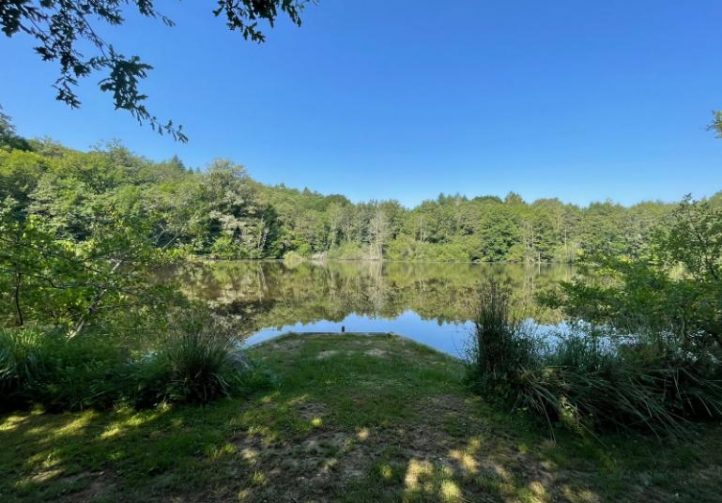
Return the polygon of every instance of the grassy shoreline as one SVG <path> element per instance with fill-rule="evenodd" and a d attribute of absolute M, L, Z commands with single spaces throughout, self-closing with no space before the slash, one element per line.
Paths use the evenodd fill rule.
<path fill-rule="evenodd" d="M 581 501 L 715 501 L 722 490 L 722 428 L 704 427 L 693 441 L 672 445 L 645 438 L 605 437 L 602 442 L 559 433 L 557 444 L 523 419 L 496 411 L 466 389 L 462 382 L 463 364 L 456 359 L 397 336 L 313 335 L 288 335 L 253 346 L 247 350 L 277 375 L 277 386 L 244 399 L 226 399 L 204 407 L 176 406 L 138 412 L 133 410 L 48 414 L 36 411 L 0 415 L 0 501 L 340 501 L 345 502 L 386 501 Z"/>

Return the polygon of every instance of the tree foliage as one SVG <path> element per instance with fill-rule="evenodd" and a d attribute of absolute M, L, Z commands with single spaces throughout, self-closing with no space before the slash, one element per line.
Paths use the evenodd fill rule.
<path fill-rule="evenodd" d="M 15 129 L 11 121 L 9 116 L 2 112 L 2 107 L 0 107 L 0 148 L 4 147 L 6 148 L 24 150 L 29 150 L 29 146 L 26 140 L 16 134 Z"/>
<path fill-rule="evenodd" d="M 252 179 L 244 168 L 226 160 L 217 160 L 201 171 L 189 169 L 177 158 L 154 163 L 135 155 L 119 144 L 108 144 L 86 152 L 74 151 L 48 141 L 24 140 L 23 149 L 7 144 L 0 148 L 0 198 L 12 197 L 22 214 L 38 216 L 59 238 L 81 242 L 93 236 L 93 227 L 111 204 L 117 214 L 145 224 L 151 240 L 171 250 L 220 258 L 281 258 L 290 252 L 308 258 L 365 259 L 462 262 L 577 262 L 581 257 L 603 252 L 619 258 L 641 257 L 648 253 L 658 226 L 668 220 L 676 205 L 649 201 L 628 207 L 604 201 L 581 207 L 549 198 L 528 203 L 514 193 L 506 197 L 443 195 L 407 209 L 395 201 L 376 201 L 354 204 L 342 195 L 323 195 L 313 191 L 263 185 Z M 719 195 L 709 203 L 719 205 Z"/>
<path fill-rule="evenodd" d="M 621 334 L 644 334 L 654 337 L 664 344 L 670 339 L 685 349 L 719 347 L 722 342 L 722 208 L 715 199 L 694 201 L 688 195 L 668 217 L 664 225 L 658 225 L 642 255 L 633 258 L 618 256 L 608 252 L 591 254 L 586 256 L 580 277 L 574 281 L 563 283 L 559 297 L 548 299 L 551 303 L 563 307 L 567 314 L 573 318 L 611 327 Z"/>
<path fill-rule="evenodd" d="M 145 123 L 160 133 L 166 133 L 183 142 L 188 140 L 181 127 L 177 126 L 170 120 L 163 122 L 149 111 L 146 105 L 147 96 L 140 90 L 140 85 L 153 67 L 136 55 L 125 55 L 99 34 L 98 24 L 122 25 L 127 15 L 127 9 L 132 8 L 143 16 L 160 20 L 167 26 L 173 26 L 173 21 L 158 11 L 153 0 L 97 0 L 91 1 L 69 0 L 3 0 L 0 4 L 0 27 L 7 38 L 22 33 L 29 36 L 35 41 L 34 51 L 45 61 L 57 63 L 59 67 L 59 76 L 55 82 L 56 98 L 75 109 L 82 104 L 75 90 L 80 80 L 100 71 L 103 76 L 99 83 L 100 90 L 112 95 L 114 107 L 128 112 L 141 124 Z M 284 14 L 296 25 L 301 25 L 301 12 L 307 0 L 218 0 L 212 12 L 216 16 L 223 16 L 229 29 L 240 33 L 244 39 L 259 43 L 265 42 L 265 36 L 258 23 L 262 21 L 273 27 L 279 15 Z"/>

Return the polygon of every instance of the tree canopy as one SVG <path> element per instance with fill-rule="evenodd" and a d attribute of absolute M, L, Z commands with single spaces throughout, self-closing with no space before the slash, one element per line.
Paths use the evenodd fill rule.
<path fill-rule="evenodd" d="M 151 242 L 190 253 L 221 258 L 281 258 L 292 253 L 304 257 L 462 262 L 575 262 L 582 255 L 600 251 L 620 257 L 641 257 L 652 243 L 655 229 L 671 219 L 675 203 L 646 202 L 627 207 L 608 201 L 582 207 L 555 199 L 541 199 L 530 203 L 514 192 L 503 198 L 488 196 L 441 195 L 409 209 L 392 200 L 353 203 L 345 197 L 258 183 L 240 166 L 226 160 L 216 160 L 201 171 L 190 169 L 176 158 L 156 163 L 138 156 L 116 143 L 85 152 L 75 151 L 49 141 L 29 140 L 19 137 L 7 120 L 0 136 L 0 200 L 13 199 L 14 214 L 37 217 L 61 238 L 81 242 L 91 238 L 97 226 L 112 211 L 120 218 L 134 218 L 147 224 Z M 719 208 L 722 198 L 718 194 L 708 203 Z"/>

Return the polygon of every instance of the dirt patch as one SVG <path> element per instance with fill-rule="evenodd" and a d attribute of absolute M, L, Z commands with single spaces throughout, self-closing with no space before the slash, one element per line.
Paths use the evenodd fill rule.
<path fill-rule="evenodd" d="M 384 350 L 376 348 L 364 351 L 364 355 L 370 356 L 384 358 L 387 356 L 388 352 L 385 350 Z"/>
<path fill-rule="evenodd" d="M 443 412 L 468 412 L 469 407 L 460 396 L 447 394 L 445 395 L 438 395 L 429 397 L 424 400 L 418 405 L 424 409 L 428 409 L 436 413 Z"/>
<path fill-rule="evenodd" d="M 58 477 L 52 480 L 52 484 L 57 487 L 63 487 L 67 488 L 64 496 L 60 498 L 60 501 L 95 501 L 110 496 L 116 490 L 116 486 L 113 475 L 105 471 L 97 472 L 83 472 L 75 474 Z"/>
<path fill-rule="evenodd" d="M 339 352 L 338 350 L 324 350 L 319 352 L 316 358 L 316 359 L 321 360 L 323 360 L 334 356 L 340 353 Z"/>
<path fill-rule="evenodd" d="M 112 479 L 112 477 L 107 476 L 102 472 L 91 475 L 93 478 L 88 487 L 81 491 L 73 495 L 73 499 L 79 501 L 94 501 L 106 496 L 112 495 L 115 491 L 115 484 Z"/>
<path fill-rule="evenodd" d="M 318 402 L 305 402 L 300 404 L 296 408 L 298 413 L 304 420 L 309 421 L 313 421 L 317 419 L 321 419 L 327 415 L 328 411 L 327 407 L 323 404 Z"/>
<path fill-rule="evenodd" d="M 293 352 L 300 348 L 303 344 L 303 340 L 298 337 L 294 336 L 290 336 L 286 337 L 282 337 L 279 339 L 272 342 L 263 343 L 268 345 L 268 347 L 274 351 Z"/>
<path fill-rule="evenodd" d="M 265 446 L 258 437 L 248 435 L 238 440 L 239 454 L 234 462 L 249 468 L 235 467 L 233 473 L 256 473 L 255 477 L 250 477 L 233 493 L 233 499 L 238 498 L 242 501 L 272 501 L 276 502 L 307 501 L 316 501 L 320 502 L 333 501 L 333 496 L 352 480 L 360 478 L 366 473 L 368 465 L 375 458 L 375 453 L 371 446 L 358 440 L 357 432 L 316 429 L 304 436 L 293 440 Z M 218 499 L 225 500 L 228 495 L 224 495 Z"/>

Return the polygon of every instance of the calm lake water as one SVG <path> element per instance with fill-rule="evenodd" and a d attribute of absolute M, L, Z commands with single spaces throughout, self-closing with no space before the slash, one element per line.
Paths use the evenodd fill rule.
<path fill-rule="evenodd" d="M 542 332 L 557 328 L 561 320 L 558 314 L 542 308 L 535 301 L 536 293 L 558 281 L 571 278 L 573 271 L 569 266 L 553 265 L 534 266 L 474 264 L 373 262 L 340 262 L 287 264 L 282 262 L 235 261 L 188 265 L 175 273 L 187 295 L 193 298 L 206 301 L 217 312 L 241 320 L 246 344 L 253 344 L 290 332 L 341 332 L 343 326 L 347 332 L 389 332 L 407 337 L 455 356 L 461 356 L 466 349 L 473 326 L 472 322 L 477 304 L 477 290 L 482 281 L 492 274 L 510 281 L 518 305 L 526 318 Z"/>

